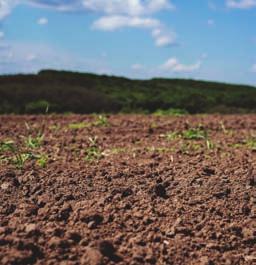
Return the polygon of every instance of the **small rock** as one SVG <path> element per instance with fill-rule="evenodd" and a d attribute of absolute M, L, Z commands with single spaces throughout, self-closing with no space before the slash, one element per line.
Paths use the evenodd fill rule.
<path fill-rule="evenodd" d="M 104 218 L 101 214 L 95 213 L 84 213 L 80 219 L 83 222 L 87 223 L 89 228 L 95 228 L 103 222 Z"/>
<path fill-rule="evenodd" d="M 80 260 L 80 264 L 83 265 L 98 265 L 103 264 L 103 257 L 99 250 L 89 247 L 88 246 L 85 250 L 85 253 Z"/>
<path fill-rule="evenodd" d="M 38 231 L 36 224 L 33 223 L 25 225 L 25 231 L 26 233 L 31 235 L 32 234 L 36 232 L 37 231 Z"/>
<path fill-rule="evenodd" d="M 7 182 L 4 182 L 1 186 L 2 191 L 3 190 L 7 190 L 10 186 L 11 185 Z"/>

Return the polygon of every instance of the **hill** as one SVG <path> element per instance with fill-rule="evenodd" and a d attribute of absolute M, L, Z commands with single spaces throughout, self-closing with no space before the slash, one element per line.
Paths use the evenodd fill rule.
<path fill-rule="evenodd" d="M 47 110 L 50 112 L 62 113 L 66 112 L 81 113 L 108 112 L 142 112 L 151 113 L 160 109 L 165 110 L 172 109 L 192 113 L 256 113 L 256 88 L 249 86 L 228 84 L 202 81 L 179 79 L 165 79 L 159 78 L 148 80 L 135 80 L 119 77 L 62 71 L 44 70 L 36 74 L 20 75 L 0 76 L 0 113 L 15 113 L 19 114 L 28 113 L 43 113 Z"/>

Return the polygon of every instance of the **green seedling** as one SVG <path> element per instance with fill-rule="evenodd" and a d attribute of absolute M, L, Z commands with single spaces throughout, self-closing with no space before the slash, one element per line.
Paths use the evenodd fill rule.
<path fill-rule="evenodd" d="M 45 168 L 48 162 L 48 157 L 45 155 L 41 155 L 37 156 L 37 163 L 40 167 Z"/>
<path fill-rule="evenodd" d="M 251 149 L 251 150 L 256 151 L 256 138 L 253 137 L 253 138 L 248 139 L 246 143 L 246 146 Z"/>
<path fill-rule="evenodd" d="M 30 158 L 34 158 L 33 154 L 29 153 L 19 153 L 19 152 L 14 155 L 14 156 L 11 160 L 12 163 L 18 167 L 16 168 L 23 168 L 27 160 L 32 159 Z"/>
<path fill-rule="evenodd" d="M 203 130 L 198 128 L 194 128 L 192 129 L 188 129 L 190 130 L 183 131 L 182 135 L 184 139 L 193 140 L 203 140 L 207 139 L 207 134 L 206 130 Z"/>
<path fill-rule="evenodd" d="M 179 138 L 179 134 L 176 132 L 169 132 L 165 135 L 163 136 L 165 136 L 167 140 L 171 141 L 176 139 Z"/>
<path fill-rule="evenodd" d="M 15 146 L 14 141 L 10 140 L 6 140 L 6 141 L 0 143 L 0 153 L 11 151 L 9 152 L 15 152 L 16 148 L 15 150 Z"/>
<path fill-rule="evenodd" d="M 211 141 L 212 140 L 206 139 L 206 146 L 208 150 L 211 150 L 215 148 L 215 144 Z"/>
<path fill-rule="evenodd" d="M 188 143 L 182 143 L 181 150 L 181 152 L 185 154 L 189 154 L 191 152 L 195 152 L 200 150 L 201 149 L 201 145 L 200 144 Z"/>
<path fill-rule="evenodd" d="M 96 136 L 92 137 L 90 137 L 88 138 L 89 142 L 89 146 L 86 150 L 86 153 L 85 160 L 89 162 L 100 159 L 103 155 L 103 153 L 101 149 L 98 145 L 98 137 Z"/>
<path fill-rule="evenodd" d="M 40 147 L 44 139 L 44 135 L 39 134 L 38 136 L 34 137 L 33 137 L 30 135 L 25 141 L 27 147 L 30 148 L 35 149 Z"/>
<path fill-rule="evenodd" d="M 93 124 L 96 126 L 108 126 L 109 124 L 107 117 L 104 115 L 98 115 L 96 120 Z"/>
<path fill-rule="evenodd" d="M 85 122 L 81 122 L 79 123 L 72 123 L 68 125 L 70 129 L 75 129 L 73 130 L 82 129 L 88 127 L 90 127 L 90 123 Z"/>
<path fill-rule="evenodd" d="M 101 148 L 95 147 L 90 147 L 86 149 L 86 153 L 85 160 L 89 162 L 90 162 L 100 159 L 102 157 L 102 153 L 100 149 Z"/>

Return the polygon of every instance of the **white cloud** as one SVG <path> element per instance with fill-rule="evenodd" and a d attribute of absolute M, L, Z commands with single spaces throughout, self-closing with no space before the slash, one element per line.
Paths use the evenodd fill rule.
<path fill-rule="evenodd" d="M 256 63 L 251 67 L 251 71 L 254 73 L 256 73 Z"/>
<path fill-rule="evenodd" d="M 152 31 L 152 35 L 155 41 L 156 46 L 161 47 L 165 46 L 170 45 L 176 44 L 176 39 L 177 37 L 175 32 L 172 32 L 167 30 L 162 27 L 164 26 L 156 28 Z"/>
<path fill-rule="evenodd" d="M 172 4 L 167 0 L 149 0 L 145 1 L 139 0 L 83 0 L 82 2 L 85 9 L 91 10 L 96 12 L 100 12 L 105 14 L 118 15 L 116 14 L 121 15 L 136 16 L 154 13 L 159 11 L 162 10 L 170 8 L 174 8 L 173 4 Z"/>
<path fill-rule="evenodd" d="M 5 18 L 10 14 L 12 9 L 16 4 L 20 2 L 19 0 L 0 0 L 0 20 L 1 20 Z"/>
<path fill-rule="evenodd" d="M 150 17 L 146 17 L 150 14 L 153 14 L 163 10 L 174 9 L 175 7 L 170 0 L 56 0 L 52 1 L 48 0 L 0 0 L 0 20 L 3 19 L 10 14 L 12 8 L 16 5 L 23 3 L 39 8 L 45 8 L 54 9 L 62 12 L 87 11 L 97 12 L 104 15 L 93 23 L 92 27 L 95 29 L 107 31 L 113 31 L 121 28 L 128 27 L 144 29 L 149 29 L 151 32 L 155 42 L 156 46 L 160 47 L 170 45 L 176 43 L 176 34 L 166 29 L 160 20 Z M 40 25 L 46 25 L 48 22 L 47 18 L 41 18 L 36 22 Z"/>
<path fill-rule="evenodd" d="M 0 19 L 2 19 L 10 14 L 12 8 L 17 4 L 23 4 L 23 3 L 34 6 L 34 7 L 54 9 L 62 12 L 85 11 L 92 11 L 101 13 L 105 14 L 116 15 L 124 15 L 135 16 L 140 15 L 151 14 L 162 10 L 169 9 L 175 9 L 174 5 L 168 0 L 0 0 Z"/>
<path fill-rule="evenodd" d="M 140 70 L 144 68 L 143 65 L 136 63 L 137 64 L 133 64 L 131 67 L 132 70 L 136 71 Z"/>
<path fill-rule="evenodd" d="M 168 59 L 164 64 L 160 66 L 161 69 L 165 71 L 179 73 L 188 73 L 196 71 L 196 70 L 200 69 L 201 65 L 201 61 L 199 61 L 195 63 L 190 65 L 186 65 L 179 62 L 179 60 L 173 57 L 173 58 Z"/>
<path fill-rule="evenodd" d="M 43 18 L 39 18 L 37 21 L 37 24 L 41 25 L 45 25 L 48 24 L 48 19 L 44 17 L 41 17 Z"/>
<path fill-rule="evenodd" d="M 158 20 L 150 18 L 133 17 L 123 16 L 119 16 L 115 15 L 117 16 L 105 16 L 100 18 L 93 23 L 93 28 L 96 29 L 107 31 L 113 31 L 117 29 L 125 27 L 144 28 L 154 28 L 160 26 L 160 22 Z"/>
<path fill-rule="evenodd" d="M 5 35 L 4 32 L 0 31 L 0 39 L 3 39 Z"/>
<path fill-rule="evenodd" d="M 245 9 L 249 9 L 255 7 L 256 7 L 256 0 L 226 0 L 226 5 L 230 8 Z"/>
<path fill-rule="evenodd" d="M 114 16 L 105 16 L 100 18 L 94 22 L 92 28 L 94 29 L 106 31 L 115 31 L 115 30 L 127 27 L 145 29 L 151 30 L 153 39 L 154 39 L 156 46 L 161 47 L 176 44 L 176 35 L 175 33 L 165 29 L 165 28 L 158 19 L 144 17 L 140 17 L 120 16 L 116 15 Z"/>

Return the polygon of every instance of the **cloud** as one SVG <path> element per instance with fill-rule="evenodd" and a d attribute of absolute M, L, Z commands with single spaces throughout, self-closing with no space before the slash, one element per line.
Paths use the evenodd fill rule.
<path fill-rule="evenodd" d="M 164 64 L 160 66 L 161 69 L 165 71 L 179 73 L 190 73 L 195 71 L 201 68 L 201 63 L 203 62 L 199 61 L 193 64 L 189 65 L 181 64 L 178 59 L 177 59 L 173 57 L 173 58 L 168 59 Z"/>
<path fill-rule="evenodd" d="M 5 35 L 4 32 L 0 31 L 0 39 L 3 39 Z"/>
<path fill-rule="evenodd" d="M 113 31 L 124 27 L 143 28 L 155 28 L 160 26 L 160 22 L 158 20 L 150 18 L 133 17 L 123 16 L 105 16 L 100 18 L 93 23 L 93 28 L 96 29 L 107 31 Z"/>
<path fill-rule="evenodd" d="M 147 29 L 151 30 L 152 37 L 155 41 L 156 46 L 160 47 L 170 45 L 176 44 L 176 33 L 166 30 L 160 21 L 154 18 L 140 17 L 119 16 L 105 16 L 100 18 L 94 22 L 92 28 L 94 29 L 106 31 L 115 31 L 115 30 L 127 27 L 134 28 Z"/>
<path fill-rule="evenodd" d="M 164 29 L 164 27 L 162 26 L 157 28 L 152 31 L 152 35 L 155 41 L 156 46 L 161 47 L 170 45 L 174 45 L 178 42 L 176 42 L 177 37 L 175 32 L 172 32 L 168 30 Z"/>
<path fill-rule="evenodd" d="M 44 17 L 41 17 L 43 18 L 39 18 L 37 21 L 37 24 L 41 25 L 45 25 L 48 24 L 48 19 Z"/>
<path fill-rule="evenodd" d="M 176 7 L 168 0 L 0 0 L 0 18 L 3 18 L 10 14 L 11 10 L 15 5 L 24 3 L 35 7 L 42 8 L 48 8 L 53 9 L 64 12 L 85 11 L 91 11 L 100 13 L 105 14 L 115 15 L 119 14 L 128 15 L 132 16 L 150 14 L 158 12 L 162 10 L 169 9 L 173 9 Z"/>
<path fill-rule="evenodd" d="M 0 20 L 2 20 L 8 16 L 11 12 L 11 11 L 14 7 L 14 6 L 20 2 L 19 0 L 0 0 Z"/>
<path fill-rule="evenodd" d="M 141 0 L 84 0 L 83 5 L 85 9 L 106 14 L 115 15 L 119 15 L 138 16 L 147 14 L 151 14 L 165 9 L 174 8 L 174 5 L 172 4 L 167 0 L 149 0 L 145 1 Z"/>
<path fill-rule="evenodd" d="M 226 0 L 226 5 L 230 8 L 245 9 L 249 9 L 255 7 L 256 7 L 256 0 Z"/>
<path fill-rule="evenodd" d="M 6 18 L 10 13 L 12 8 L 17 5 L 23 3 L 39 8 L 48 8 L 63 12 L 79 12 L 83 11 L 86 12 L 90 11 L 99 13 L 104 15 L 92 23 L 92 28 L 107 31 L 113 31 L 118 29 L 127 27 L 145 29 L 150 29 L 155 42 L 156 46 L 160 47 L 175 44 L 176 42 L 176 34 L 166 29 L 159 20 L 148 16 L 163 10 L 175 9 L 175 7 L 170 0 L 0 0 L 0 20 Z M 49 21 L 45 18 L 41 18 L 36 22 L 40 25 L 46 25 Z"/>
<path fill-rule="evenodd" d="M 137 64 L 133 64 L 131 67 L 131 69 L 135 71 L 142 70 L 144 68 L 143 65 L 136 63 Z"/>
<path fill-rule="evenodd" d="M 256 62 L 253 66 L 252 64 L 251 71 L 251 72 L 256 73 Z"/>

